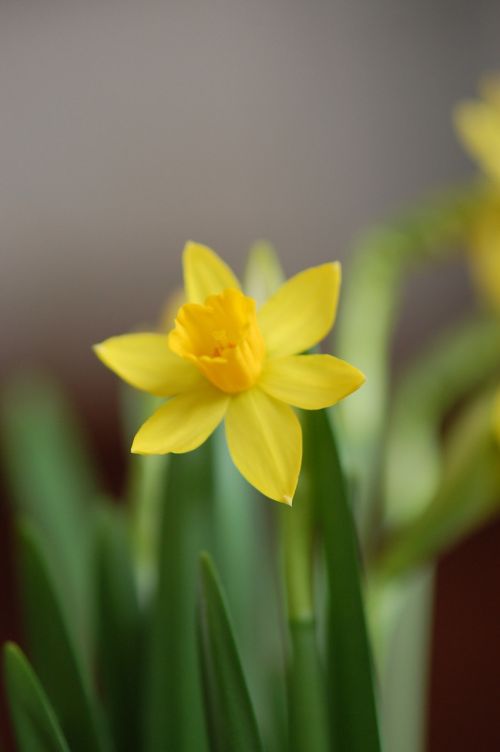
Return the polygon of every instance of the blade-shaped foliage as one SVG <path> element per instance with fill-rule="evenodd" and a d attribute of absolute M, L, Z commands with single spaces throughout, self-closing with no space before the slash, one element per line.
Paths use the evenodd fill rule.
<path fill-rule="evenodd" d="M 99 678 L 105 703 L 109 716 L 113 738 L 116 749 L 125 752 L 136 752 L 140 747 L 139 729 L 142 709 L 141 696 L 142 638 L 139 607 L 132 565 L 129 537 L 122 511 L 108 505 L 102 512 L 100 519 L 97 554 L 98 629 L 97 627 Z"/>
<path fill-rule="evenodd" d="M 22 600 L 29 653 L 35 670 L 53 706 L 72 752 L 100 752 L 107 749 L 106 739 L 99 723 L 96 705 L 92 692 L 90 678 L 81 660 L 66 621 L 66 615 L 60 604 L 57 590 L 49 572 L 44 547 L 35 531 L 26 524 L 19 527 L 19 544 Z"/>
<path fill-rule="evenodd" d="M 434 558 L 456 542 L 463 536 L 470 533 L 491 517 L 498 513 L 499 507 L 500 471 L 498 446 L 492 431 L 493 400 L 490 392 L 470 407 L 458 423 L 449 442 L 448 453 L 441 482 L 432 500 L 410 524 L 401 527 L 392 537 L 376 564 L 375 577 L 383 579 L 398 577 L 423 563 Z"/>
<path fill-rule="evenodd" d="M 210 547 L 210 522 L 212 506 L 213 485 L 210 441 L 194 452 L 171 456 L 164 499 L 160 537 L 158 586 L 152 605 L 150 632 L 148 636 L 148 659 L 145 702 L 145 749 L 149 752 L 164 752 L 167 748 L 179 752 L 204 751 L 206 747 L 206 734 L 203 714 L 196 648 L 196 631 L 193 617 L 196 602 L 197 564 L 199 551 Z"/>
<path fill-rule="evenodd" d="M 335 749 L 352 752 L 380 752 L 380 745 L 371 655 L 365 618 L 357 540 L 345 482 L 332 429 L 326 411 L 315 411 L 307 414 L 306 460 L 310 473 L 312 492 L 316 501 L 326 558 L 329 604 L 329 624 L 327 638 L 327 664 L 330 689 L 331 715 Z"/>
<path fill-rule="evenodd" d="M 46 542 L 46 553 L 55 586 L 76 646 L 82 656 L 88 657 L 91 643 L 92 603 L 92 589 L 91 558 L 93 511 L 91 501 L 95 496 L 96 481 L 76 421 L 61 392 L 51 383 L 41 379 L 32 378 L 25 381 L 20 379 L 4 392 L 2 403 L 2 430 L 5 465 L 16 511 L 21 514 L 37 527 Z"/>
<path fill-rule="evenodd" d="M 257 716 L 271 752 L 281 749 L 286 731 L 286 691 L 284 679 L 284 654 L 282 634 L 283 629 L 277 565 L 272 544 L 270 519 L 275 511 L 274 507 L 258 498 L 255 491 L 240 474 L 230 458 L 222 428 L 213 435 L 214 493 L 213 522 L 214 528 L 214 546 L 218 570 L 224 583 L 224 588 L 238 641 L 239 650 L 245 666 L 250 690 L 254 699 Z M 262 664 L 268 664 L 268 670 L 262 671 Z"/>
<path fill-rule="evenodd" d="M 326 685 L 319 659 L 316 641 L 316 624 L 311 620 L 290 622 L 291 650 L 291 662 L 288 681 L 289 699 L 290 751 L 295 752 L 327 752 L 332 748 L 329 736 L 325 693 Z"/>
<path fill-rule="evenodd" d="M 200 660 L 202 668 L 206 717 L 209 736 L 210 748 L 212 752 L 261 752 L 262 748 L 256 721 L 223 594 L 211 559 L 206 554 L 201 556 L 200 567 L 201 590 L 198 611 L 198 629 Z"/>
<path fill-rule="evenodd" d="M 65 740 L 61 729 L 52 707 L 39 681 L 24 655 L 17 645 L 11 643 L 4 646 L 4 673 L 5 685 L 16 742 L 19 752 L 69 752 L 69 748 Z"/>
<path fill-rule="evenodd" d="M 454 189 L 449 188 L 427 199 L 402 215 L 371 229 L 360 238 L 352 254 L 353 260 L 346 278 L 341 316 L 334 335 L 339 345 L 337 349 L 347 361 L 353 363 L 369 376 L 363 388 L 340 405 L 350 462 L 350 469 L 357 481 L 356 515 L 360 525 L 363 547 L 371 532 L 371 502 L 379 471 L 381 442 L 389 400 L 390 370 L 390 345 L 404 283 L 413 270 L 446 255 L 451 249 L 459 247 L 470 230 L 471 224 L 484 204 L 485 186 L 468 183 Z"/>
<path fill-rule="evenodd" d="M 384 522 L 389 527 L 407 524 L 419 515 L 432 498 L 438 486 L 443 465 L 442 438 L 441 434 L 443 420 L 447 412 L 498 372 L 500 365 L 500 326 L 496 319 L 482 317 L 461 323 L 459 327 L 440 335 L 407 371 L 396 390 L 391 418 L 389 422 L 385 455 Z M 418 456 L 418 473 L 415 464 Z"/>

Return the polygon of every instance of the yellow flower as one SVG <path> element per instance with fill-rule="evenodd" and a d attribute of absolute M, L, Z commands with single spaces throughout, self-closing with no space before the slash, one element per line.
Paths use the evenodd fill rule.
<path fill-rule="evenodd" d="M 485 77 L 480 85 L 480 93 L 483 99 L 459 103 L 455 111 L 454 118 L 457 131 L 465 147 L 476 160 L 485 174 L 500 186 L 500 76 Z"/>
<path fill-rule="evenodd" d="M 300 355 L 323 339 L 334 323 L 340 284 L 340 267 L 338 263 L 330 263 L 309 269 L 288 280 L 258 310 L 254 300 L 243 293 L 233 272 L 211 249 L 190 241 L 183 252 L 186 303 L 178 309 L 174 328 L 168 335 L 156 333 L 130 334 L 111 338 L 94 347 L 96 354 L 109 368 L 134 387 L 169 399 L 140 428 L 133 441 L 132 452 L 142 454 L 182 453 L 194 450 L 206 440 L 224 419 L 229 452 L 242 475 L 263 494 L 277 501 L 291 504 L 299 476 L 302 454 L 302 436 L 300 424 L 292 408 L 317 409 L 332 405 L 358 388 L 365 379 L 356 368 L 330 355 Z"/>
<path fill-rule="evenodd" d="M 500 76 L 484 78 L 480 86 L 481 100 L 460 103 L 454 112 L 454 120 L 457 132 L 468 152 L 475 158 L 488 180 L 484 208 L 479 214 L 470 238 L 471 250 L 470 260 L 473 279 L 479 292 L 491 307 L 500 313 Z"/>

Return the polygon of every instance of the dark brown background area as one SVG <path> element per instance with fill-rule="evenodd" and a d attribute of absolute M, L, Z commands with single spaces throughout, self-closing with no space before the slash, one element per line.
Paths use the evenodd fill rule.
<path fill-rule="evenodd" d="M 259 236 L 275 242 L 287 272 L 334 258 L 347 262 L 353 238 L 370 222 L 387 216 L 432 188 L 461 180 L 473 170 L 452 134 L 450 113 L 456 100 L 473 94 L 480 73 L 499 68 L 500 5 L 494 0 L 378 0 L 366 4 L 343 0 L 167 0 L 89 0 L 83 4 L 53 0 L 0 0 L 0 322 L 0 385 L 23 368 L 40 364 L 56 374 L 69 391 L 89 431 L 95 454 L 109 488 L 119 489 L 123 460 L 116 430 L 116 394 L 112 377 L 93 360 L 89 344 L 155 319 L 168 291 L 180 282 L 179 254 L 187 237 L 213 245 L 241 272 L 249 244 Z M 500 749 L 500 670 L 499 631 L 500 527 L 495 523 L 448 554 L 440 565 L 436 600 L 429 734 L 431 752 Z M 395 345 L 395 365 L 397 369 L 442 325 L 459 317 L 471 302 L 469 284 L 463 264 L 454 262 L 421 274 L 409 283 Z M 1 503 L 1 638 L 17 634 L 6 506 Z"/>

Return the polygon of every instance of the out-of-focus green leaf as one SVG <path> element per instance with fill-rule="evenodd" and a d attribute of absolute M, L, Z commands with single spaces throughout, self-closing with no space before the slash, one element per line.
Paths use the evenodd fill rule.
<path fill-rule="evenodd" d="M 153 595 L 157 585 L 162 503 L 164 498 L 164 492 L 169 462 L 169 455 L 134 455 L 129 455 L 126 499 L 131 512 L 131 539 L 135 568 L 141 603 L 148 603 Z M 123 383 L 120 390 L 122 419 L 125 437 L 125 451 L 129 452 L 135 434 L 144 421 L 161 405 L 164 399 L 150 394 L 138 391 Z"/>
<path fill-rule="evenodd" d="M 258 573 L 262 556 L 256 543 L 261 521 L 257 518 L 262 506 L 257 501 L 255 491 L 243 478 L 236 469 L 230 458 L 222 428 L 214 433 L 212 442 L 214 477 L 213 521 L 215 544 L 219 568 L 224 578 L 225 588 L 233 617 L 241 639 L 242 630 L 248 632 L 250 641 L 255 644 L 254 629 L 247 619 L 248 609 L 254 603 L 258 586 Z"/>
<path fill-rule="evenodd" d="M 6 689 L 15 736 L 19 752 L 69 752 L 69 748 L 64 738 L 61 728 L 50 703 L 39 681 L 22 652 L 16 645 L 9 643 L 4 648 L 4 673 Z"/>
<path fill-rule="evenodd" d="M 142 714 L 141 674 L 143 650 L 139 608 L 132 564 L 129 538 L 125 520 L 120 509 L 109 506 L 102 509 L 98 539 L 97 562 L 98 624 L 98 651 L 99 679 L 110 720 L 110 725 L 115 746 L 120 752 L 136 752 L 140 747 L 140 721 Z"/>
<path fill-rule="evenodd" d="M 324 669 L 320 662 L 317 638 L 318 631 L 314 606 L 315 534 L 315 518 L 308 463 L 304 463 L 292 508 L 281 506 L 277 511 L 281 518 L 282 524 L 289 638 L 287 669 L 289 738 L 287 747 L 296 752 L 325 752 L 331 748 Z"/>
<path fill-rule="evenodd" d="M 223 595 L 211 560 L 207 554 L 201 556 L 200 565 L 201 591 L 198 612 L 198 625 L 199 647 L 203 678 L 205 709 L 211 752 L 261 752 L 262 747 L 255 717 Z"/>
<path fill-rule="evenodd" d="M 371 626 L 373 630 L 380 687 L 381 706 L 380 710 L 385 752 L 425 752 L 427 734 L 428 682 L 430 670 L 430 648 L 432 632 L 433 599 L 434 587 L 434 566 L 413 570 L 408 576 L 388 582 L 379 583 L 380 587 L 370 589 L 369 608 Z"/>
<path fill-rule="evenodd" d="M 310 474 L 312 495 L 316 502 L 325 553 L 328 579 L 329 611 L 327 642 L 327 666 L 331 697 L 330 708 L 335 749 L 353 752 L 380 752 L 380 744 L 371 655 L 365 618 L 356 532 L 347 495 L 347 490 L 331 426 L 326 411 L 314 411 L 306 414 L 305 460 Z"/>
<path fill-rule="evenodd" d="M 24 614 L 24 621 L 30 656 L 35 670 L 59 719 L 65 737 L 72 752 L 101 752 L 107 749 L 106 738 L 101 727 L 95 700 L 92 693 L 90 677 L 74 644 L 73 637 L 67 625 L 65 612 L 60 605 L 58 593 L 50 574 L 40 536 L 26 524 L 19 528 L 19 543 L 22 603 Z"/>
<path fill-rule="evenodd" d="M 484 186 L 471 183 L 453 190 L 449 189 L 430 197 L 405 215 L 377 227 L 361 237 L 352 254 L 353 259 L 346 282 L 339 320 L 334 332 L 338 345 L 334 350 L 335 354 L 358 366 L 369 377 L 364 387 L 338 407 L 342 416 L 349 464 L 345 467 L 356 482 L 355 512 L 360 526 L 362 546 L 366 544 L 371 534 L 373 487 L 377 483 L 381 458 L 382 436 L 387 414 L 391 339 L 404 281 L 413 269 L 445 256 L 451 249 L 460 245 L 468 234 L 472 222 L 484 203 Z"/>
<path fill-rule="evenodd" d="M 314 620 L 290 621 L 291 651 L 291 662 L 288 673 L 289 705 L 289 724 L 290 728 L 289 743 L 291 752 L 328 752 L 332 747 L 329 735 L 326 701 L 326 682 L 319 659 L 316 641 L 316 626 Z"/>
<path fill-rule="evenodd" d="M 162 513 L 158 586 L 152 605 L 151 632 L 148 641 L 149 650 L 145 702 L 145 749 L 149 752 L 163 752 L 170 749 L 180 752 L 202 751 L 207 748 L 196 647 L 195 613 L 198 557 L 200 550 L 212 548 L 211 518 L 213 506 L 213 479 L 211 459 L 211 441 L 189 454 L 171 455 Z"/>
<path fill-rule="evenodd" d="M 215 490 L 213 511 L 214 549 L 219 573 L 223 581 L 229 608 L 238 638 L 238 644 L 250 690 L 254 701 L 259 724 L 268 743 L 269 752 L 282 749 L 286 725 L 286 692 L 284 673 L 283 627 L 276 558 L 273 554 L 272 527 L 268 516 L 276 510 L 256 494 L 254 489 L 244 480 L 231 461 L 222 429 L 218 429 L 213 436 L 213 457 Z M 269 671 L 262 671 L 262 665 L 268 665 Z M 270 681 L 274 672 L 276 682 Z"/>
<path fill-rule="evenodd" d="M 499 449 L 492 432 L 493 401 L 491 393 L 474 404 L 457 424 L 453 433 L 457 437 L 449 454 L 442 481 L 434 498 L 410 524 L 395 532 L 375 566 L 375 576 L 384 580 L 399 576 L 443 552 L 448 547 L 476 528 L 499 510 L 500 480 Z"/>
<path fill-rule="evenodd" d="M 92 500 L 95 496 L 96 484 L 93 471 L 74 418 L 63 396 L 56 386 L 43 379 L 19 380 L 4 392 L 2 400 L 2 433 L 5 464 L 16 510 L 36 526 L 44 538 L 47 558 L 73 640 L 81 655 L 88 659 L 91 644 L 92 604 L 93 600 L 91 562 L 93 511 Z"/>
<path fill-rule="evenodd" d="M 428 352 L 419 356 L 417 363 L 410 368 L 397 389 L 388 433 L 385 464 L 385 487 L 384 500 L 386 525 L 393 527 L 410 522 L 430 502 L 438 487 L 443 462 L 440 433 L 444 416 L 454 405 L 500 370 L 500 327 L 497 319 L 480 319 L 467 322 L 454 331 L 439 336 Z M 418 457 L 418 473 L 414 465 Z"/>

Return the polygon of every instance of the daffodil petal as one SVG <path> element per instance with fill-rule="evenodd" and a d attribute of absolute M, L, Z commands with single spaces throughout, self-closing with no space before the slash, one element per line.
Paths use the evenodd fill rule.
<path fill-rule="evenodd" d="M 184 278 L 187 302 L 203 304 L 208 296 L 219 294 L 228 288 L 240 289 L 239 282 L 227 264 L 211 249 L 201 244 L 190 241 L 185 246 L 183 257 Z"/>
<path fill-rule="evenodd" d="M 265 341 L 268 354 L 272 356 L 284 356 L 303 352 L 322 340 L 333 326 L 337 307 L 340 286 L 341 272 L 340 263 L 329 263 L 308 269 L 289 279 L 278 290 L 262 307 L 258 312 L 258 320 Z"/>
<path fill-rule="evenodd" d="M 268 360 L 259 381 L 260 388 L 273 397 L 286 403 L 304 409 L 320 409 L 334 404 L 359 388 L 365 380 L 364 375 L 357 369 L 346 362 L 330 355 L 297 355 Z"/>
<path fill-rule="evenodd" d="M 227 412 L 225 424 L 228 447 L 234 463 L 246 480 L 266 496 L 276 501 L 291 504 L 296 487 L 300 470 L 302 454 L 302 434 L 299 421 L 291 408 L 266 394 L 258 388 L 253 388 L 232 398 Z"/>
<path fill-rule="evenodd" d="M 181 453 L 192 451 L 202 444 L 211 434 L 223 419 L 229 401 L 229 397 L 207 384 L 201 389 L 176 396 L 158 409 L 140 428 L 134 439 L 131 451 L 138 454 L 165 454 L 170 452 Z"/>
<path fill-rule="evenodd" d="M 483 170 L 496 181 L 500 181 L 500 108 L 490 101 L 477 101 L 462 102 L 454 111 L 454 121 L 457 132 L 467 150 L 477 161 Z"/>
<path fill-rule="evenodd" d="M 167 335 L 154 333 L 134 333 L 110 338 L 94 346 L 94 351 L 102 362 L 131 386 L 158 396 L 171 396 L 191 389 L 204 383 L 205 379 L 195 366 L 171 352 L 169 348 Z"/>

